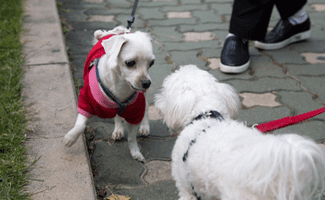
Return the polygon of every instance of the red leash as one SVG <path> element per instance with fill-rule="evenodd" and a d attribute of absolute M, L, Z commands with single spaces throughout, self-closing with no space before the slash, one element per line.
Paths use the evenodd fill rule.
<path fill-rule="evenodd" d="M 269 131 L 277 129 L 300 122 L 325 112 L 325 107 L 306 113 L 298 115 L 292 117 L 288 116 L 281 119 L 280 119 L 265 123 L 255 126 L 258 130 L 264 133 L 265 132 L 269 132 Z"/>

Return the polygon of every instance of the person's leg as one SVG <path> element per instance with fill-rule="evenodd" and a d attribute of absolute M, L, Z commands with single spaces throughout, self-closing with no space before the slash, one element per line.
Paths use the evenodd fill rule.
<path fill-rule="evenodd" d="M 277 0 L 275 4 L 280 14 L 281 18 L 274 28 L 265 37 L 265 38 L 255 42 L 255 47 L 266 50 L 273 50 L 282 48 L 290 44 L 298 41 L 305 40 L 310 37 L 311 32 L 310 29 L 310 21 L 308 15 L 303 8 L 307 1 L 305 0 L 298 0 L 292 1 L 292 3 L 281 0 Z"/>
<path fill-rule="evenodd" d="M 292 16 L 304 7 L 304 6 L 307 2 L 307 0 L 294 0 L 288 1 L 280 0 L 276 0 L 275 3 L 275 4 L 280 15 L 283 20 L 287 19 Z"/>
<path fill-rule="evenodd" d="M 233 9 L 230 22 L 229 32 L 239 37 L 239 38 L 243 38 L 251 40 L 257 40 L 264 39 L 266 33 L 270 18 L 275 2 L 275 0 L 235 0 L 233 5 Z"/>
<path fill-rule="evenodd" d="M 250 62 L 250 57 L 248 49 L 248 41 L 253 40 L 264 39 L 265 37 L 272 10 L 274 6 L 275 0 L 235 0 L 234 2 L 230 24 L 229 33 L 224 44 L 221 54 L 220 63 L 220 71 L 227 73 L 240 73 L 245 71 L 248 69 Z"/>

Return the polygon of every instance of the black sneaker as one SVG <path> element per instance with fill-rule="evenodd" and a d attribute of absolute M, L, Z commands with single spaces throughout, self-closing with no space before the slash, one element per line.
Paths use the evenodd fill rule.
<path fill-rule="evenodd" d="M 255 43 L 255 47 L 258 48 L 266 50 L 274 50 L 282 48 L 288 45 L 289 44 L 299 41 L 305 40 L 309 38 L 311 34 L 310 27 L 310 21 L 309 16 L 306 21 L 300 24 L 294 25 L 293 25 L 288 21 L 290 20 L 283 20 L 281 19 L 276 25 L 271 32 L 268 33 L 265 38 L 264 41 L 256 41 Z"/>
<path fill-rule="evenodd" d="M 248 69 L 250 62 L 250 57 L 248 49 L 248 41 L 244 42 L 238 37 L 234 35 L 227 38 L 224 44 L 221 54 L 220 70 L 225 73 L 240 73 L 245 71 Z"/>

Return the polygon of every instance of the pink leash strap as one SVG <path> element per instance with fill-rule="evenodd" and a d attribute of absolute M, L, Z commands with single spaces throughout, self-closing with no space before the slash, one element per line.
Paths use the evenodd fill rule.
<path fill-rule="evenodd" d="M 265 123 L 257 125 L 256 128 L 260 131 L 264 133 L 265 132 L 269 132 L 269 131 L 277 129 L 300 122 L 313 117 L 322 113 L 325 112 L 325 107 L 318 109 L 310 112 L 298 115 L 292 117 L 288 116 L 280 119 Z"/>

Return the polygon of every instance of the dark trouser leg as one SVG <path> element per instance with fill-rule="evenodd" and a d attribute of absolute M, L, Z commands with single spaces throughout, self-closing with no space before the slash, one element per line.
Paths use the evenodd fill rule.
<path fill-rule="evenodd" d="M 275 4 L 280 15 L 282 19 L 287 19 L 291 16 L 293 15 L 301 9 L 307 2 L 307 0 L 296 0 L 289 3 L 287 1 L 283 0 L 276 0 L 275 3 Z"/>
<path fill-rule="evenodd" d="M 286 19 L 294 14 L 304 6 L 307 0 L 292 0 L 290 2 L 283 0 L 235 0 L 234 2 L 232 14 L 230 24 L 229 32 L 234 34 L 239 37 L 252 40 L 264 40 L 267 30 L 267 29 L 274 5 L 276 5 L 282 19 Z"/>

